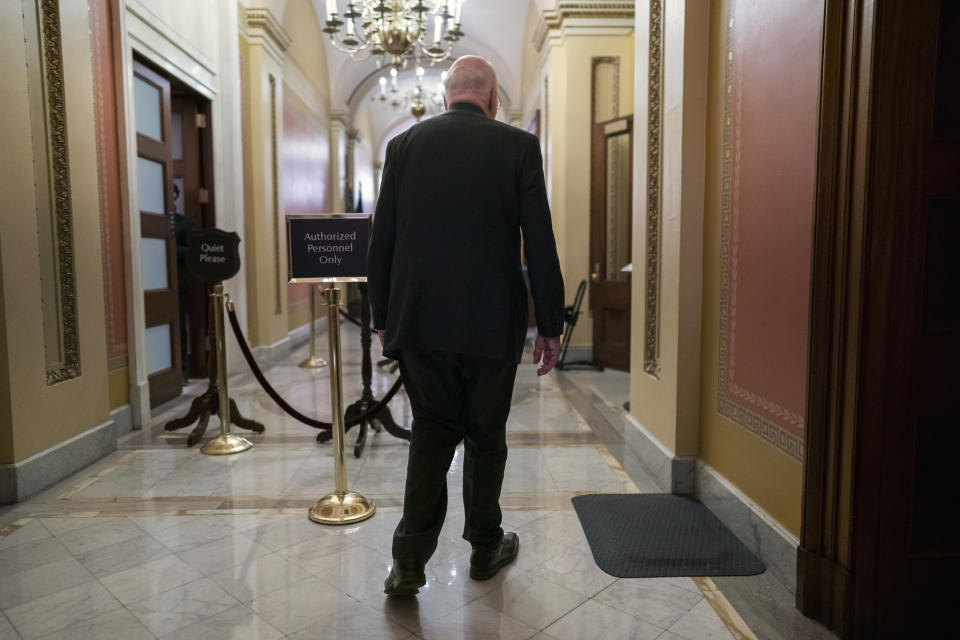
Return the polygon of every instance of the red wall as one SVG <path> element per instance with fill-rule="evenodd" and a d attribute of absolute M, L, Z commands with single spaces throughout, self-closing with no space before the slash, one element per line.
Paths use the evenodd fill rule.
<path fill-rule="evenodd" d="M 126 365 L 127 345 L 123 242 L 123 212 L 121 202 L 120 156 L 118 128 L 118 98 L 114 62 L 114 48 L 112 4 L 111 0 L 90 0 L 89 5 L 94 87 L 101 228 L 108 362 L 112 370 Z"/>
<path fill-rule="evenodd" d="M 319 123 L 318 119 L 297 98 L 286 90 L 283 102 L 283 131 L 280 153 L 283 208 L 285 214 L 327 213 L 330 207 L 329 188 L 329 137 L 327 129 Z M 309 288 L 305 285 L 289 284 L 288 289 L 288 307 L 306 304 L 309 298 Z"/>
<path fill-rule="evenodd" d="M 723 235 L 722 291 L 724 324 L 721 329 L 720 410 L 796 457 L 802 456 L 805 416 L 810 281 L 822 4 L 819 0 L 731 0 L 728 22 L 727 76 L 729 91 L 724 115 L 730 119 L 725 132 L 725 199 Z"/>

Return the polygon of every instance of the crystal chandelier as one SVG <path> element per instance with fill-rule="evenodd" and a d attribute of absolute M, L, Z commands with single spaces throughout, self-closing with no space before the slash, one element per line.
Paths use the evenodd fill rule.
<path fill-rule="evenodd" d="M 410 59 L 438 62 L 448 58 L 456 42 L 464 35 L 461 29 L 461 17 L 465 0 L 361 0 L 356 2 L 337 0 L 326 0 L 326 26 L 323 30 L 336 48 L 359 60 L 373 55 L 381 67 L 389 55 L 389 64 L 401 68 Z M 346 5 L 341 13 L 339 5 Z"/>
<path fill-rule="evenodd" d="M 398 72 L 396 68 L 390 68 L 390 82 L 383 75 L 379 81 L 380 91 L 370 99 L 379 102 L 383 107 L 399 113 L 409 108 L 411 114 L 418 122 L 428 110 L 439 111 L 443 104 L 444 84 L 448 71 L 442 71 L 441 80 L 438 84 L 435 91 L 428 91 L 423 86 L 423 77 L 425 73 L 423 67 L 417 67 L 416 74 L 417 78 L 415 86 L 406 92 L 400 92 L 397 83 Z"/>

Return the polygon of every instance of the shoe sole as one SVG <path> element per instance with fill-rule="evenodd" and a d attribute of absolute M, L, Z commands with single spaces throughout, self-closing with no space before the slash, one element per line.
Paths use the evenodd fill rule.
<path fill-rule="evenodd" d="M 519 552 L 519 540 L 518 540 L 516 552 L 508 559 L 500 561 L 493 567 L 486 571 L 481 571 L 472 567 L 469 574 L 471 579 L 478 581 L 485 581 L 491 579 L 497 575 L 501 569 L 514 562 Z"/>
<path fill-rule="evenodd" d="M 416 596 L 419 592 L 419 588 L 425 585 L 426 582 L 425 578 L 421 581 L 405 581 L 391 587 L 387 587 L 384 589 L 384 593 L 389 596 Z"/>

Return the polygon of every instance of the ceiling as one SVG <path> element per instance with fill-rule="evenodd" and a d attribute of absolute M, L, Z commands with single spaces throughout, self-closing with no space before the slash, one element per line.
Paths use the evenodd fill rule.
<path fill-rule="evenodd" d="M 466 34 L 455 46 L 452 59 L 433 67 L 425 66 L 424 88 L 431 90 L 435 88 L 442 70 L 448 67 L 457 56 L 469 54 L 479 55 L 489 60 L 498 70 L 501 96 L 506 114 L 520 104 L 522 74 L 523 38 L 529 4 L 524 0 L 466 0 L 463 10 L 462 29 Z M 379 92 L 379 77 L 389 73 L 388 69 L 378 69 L 375 60 L 369 59 L 358 61 L 340 52 L 325 38 L 325 43 L 331 87 L 331 109 L 343 112 L 351 128 L 361 118 L 369 116 L 375 157 L 382 157 L 382 148 L 390 137 L 414 123 L 414 117 L 407 112 L 398 114 L 370 100 Z M 399 72 L 398 84 L 402 91 L 413 86 L 416 69 L 412 66 Z M 324 16 L 324 0 L 313 0 L 317 16 Z M 554 4 L 556 0 L 535 0 L 536 4 Z"/>

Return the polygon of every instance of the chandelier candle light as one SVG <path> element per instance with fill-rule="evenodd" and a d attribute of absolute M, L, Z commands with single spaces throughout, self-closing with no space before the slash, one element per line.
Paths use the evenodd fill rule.
<path fill-rule="evenodd" d="M 454 44 L 462 37 L 461 22 L 464 0 L 363 0 L 343 3 L 336 0 L 326 0 L 326 26 L 323 30 L 336 48 L 359 60 L 371 56 L 376 56 L 378 66 L 382 66 L 387 56 L 391 65 L 401 67 L 411 58 L 417 60 L 428 59 L 432 62 L 443 61 L 450 57 Z M 433 14 L 431 35 L 430 18 Z M 344 10 L 340 12 L 340 5 L 345 5 Z"/>

